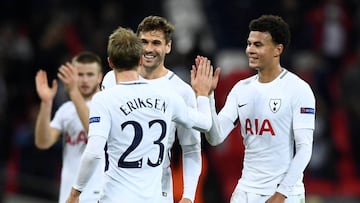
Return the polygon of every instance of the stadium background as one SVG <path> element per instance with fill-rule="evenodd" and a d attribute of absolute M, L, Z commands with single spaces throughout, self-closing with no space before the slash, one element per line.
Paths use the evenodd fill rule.
<path fill-rule="evenodd" d="M 36 150 L 33 140 L 34 124 L 39 105 L 39 101 L 35 91 L 34 78 L 36 71 L 40 68 L 47 70 L 51 78 L 55 78 L 58 66 L 80 50 L 91 50 L 102 56 L 106 73 L 109 69 L 106 63 L 106 45 L 108 35 L 119 25 L 135 29 L 139 22 L 147 15 L 160 15 L 169 19 L 176 27 L 172 52 L 166 59 L 166 65 L 181 76 L 185 81 L 189 81 L 189 70 L 197 53 L 210 57 L 215 65 L 223 68 L 219 87 L 216 91 L 217 108 L 221 107 L 230 88 L 238 79 L 253 74 L 246 66 L 247 60 L 244 53 L 250 20 L 264 14 L 273 14 L 280 15 L 289 23 L 292 33 L 292 40 L 289 48 L 282 58 L 282 65 L 300 76 L 312 85 L 317 101 L 317 111 L 313 155 L 305 174 L 307 201 L 311 203 L 334 202 L 350 203 L 360 201 L 360 61 L 360 0 L 224 0 L 139 0 L 135 1 L 95 0 L 0 0 L 0 175 L 0 202 L 37 202 L 56 203 L 61 163 L 61 142 L 47 151 Z M 235 130 L 223 145 L 216 147 L 210 147 L 203 138 L 203 171 L 200 181 L 195 203 L 218 203 L 227 202 L 241 172 L 242 160 L 241 135 Z M 175 147 L 173 164 L 176 186 L 181 180 L 179 148 Z M 55 108 L 68 99 L 65 93 L 61 88 L 56 98 Z M 181 188 L 176 187 L 175 194 L 181 194 Z"/>

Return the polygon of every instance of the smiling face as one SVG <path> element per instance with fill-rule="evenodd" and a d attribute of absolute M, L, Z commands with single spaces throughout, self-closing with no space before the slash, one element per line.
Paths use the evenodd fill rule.
<path fill-rule="evenodd" d="M 145 69 L 155 69 L 159 67 L 163 67 L 166 54 L 170 53 L 171 49 L 171 41 L 168 43 L 166 43 L 165 37 L 163 32 L 159 30 L 153 30 L 155 31 L 144 32 L 140 32 L 139 37 L 141 40 L 143 44 L 144 53 L 142 58 L 143 60 L 143 64 L 142 64 Z"/>
<path fill-rule="evenodd" d="M 279 58 L 284 46 L 280 44 L 275 44 L 272 39 L 272 36 L 267 32 L 251 31 L 248 38 L 247 42 L 246 53 L 248 57 L 249 61 L 249 67 L 258 70 L 262 70 L 267 69 L 278 66 L 279 62 Z"/>

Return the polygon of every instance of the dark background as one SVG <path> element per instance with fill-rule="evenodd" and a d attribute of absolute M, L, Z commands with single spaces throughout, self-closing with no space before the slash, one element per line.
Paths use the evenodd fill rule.
<path fill-rule="evenodd" d="M 109 34 L 119 25 L 135 29 L 144 17 L 150 15 L 159 15 L 168 18 L 176 27 L 172 52 L 166 59 L 166 65 L 181 76 L 185 81 L 189 81 L 189 71 L 197 54 L 208 56 L 216 66 L 221 66 L 223 70 L 218 89 L 216 90 L 217 108 L 220 109 L 230 88 L 236 81 L 253 73 L 247 67 L 247 62 L 244 54 L 248 32 L 248 24 L 250 20 L 264 14 L 273 14 L 282 16 L 289 24 L 292 32 L 292 41 L 282 58 L 282 66 L 296 73 L 311 85 L 317 100 L 316 129 L 314 135 L 314 147 L 312 159 L 306 170 L 305 179 L 307 202 L 357 202 L 360 197 L 360 124 L 360 1 L 354 0 L 205 0 L 162 0 L 133 1 L 97 0 L 0 0 L 0 174 L 0 202 L 30 202 L 33 197 L 35 202 L 43 201 L 53 202 L 57 200 L 62 155 L 60 142 L 49 150 L 42 151 L 35 148 L 33 138 L 34 124 L 39 106 L 39 101 L 35 89 L 34 79 L 36 71 L 41 68 L 47 71 L 51 79 L 55 79 L 58 67 L 79 51 L 88 50 L 98 53 L 103 58 L 104 72 L 109 70 L 106 61 L 106 45 Z M 200 180 L 196 202 L 216 203 L 227 202 L 241 173 L 242 161 L 242 141 L 238 131 L 234 130 L 225 142 L 220 146 L 210 147 L 203 138 L 203 173 Z M 65 92 L 60 89 L 56 98 L 54 110 L 67 99 Z M 174 171 L 180 165 L 179 148 L 174 147 Z"/>

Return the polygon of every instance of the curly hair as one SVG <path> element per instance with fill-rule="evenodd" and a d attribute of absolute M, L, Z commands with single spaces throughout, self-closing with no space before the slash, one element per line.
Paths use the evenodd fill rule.
<path fill-rule="evenodd" d="M 262 15 L 262 16 L 258 18 L 251 21 L 249 25 L 249 27 L 250 31 L 269 32 L 272 37 L 272 41 L 276 44 L 282 44 L 284 47 L 284 49 L 289 46 L 291 37 L 290 30 L 288 25 L 280 16 L 270 15 Z"/>

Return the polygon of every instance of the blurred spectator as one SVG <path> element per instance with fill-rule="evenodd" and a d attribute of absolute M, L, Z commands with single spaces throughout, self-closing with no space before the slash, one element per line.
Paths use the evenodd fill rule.
<path fill-rule="evenodd" d="M 318 51 L 322 53 L 324 57 L 334 63 L 333 67 L 329 67 L 333 69 L 339 68 L 342 58 L 346 52 L 346 47 L 349 42 L 349 33 L 351 30 L 351 18 L 349 14 L 348 10 L 343 1 L 339 0 L 323 0 L 320 4 L 308 12 L 306 22 L 310 25 L 313 32 L 312 37 L 313 48 Z"/>
<path fill-rule="evenodd" d="M 195 46 L 199 46 L 199 50 L 203 53 L 207 55 L 212 54 L 215 48 L 215 42 L 211 33 L 207 18 L 204 11 L 203 1 L 184 0 L 180 1 L 174 0 L 169 0 L 164 2 L 164 13 L 175 26 L 177 31 L 174 34 L 174 38 L 175 50 L 178 54 L 182 55 L 186 55 L 192 52 L 195 48 Z"/>
<path fill-rule="evenodd" d="M 310 178 L 317 180 L 322 180 L 327 179 L 334 180 L 336 177 L 335 165 L 336 161 L 336 152 L 331 139 L 330 128 L 330 120 L 329 118 L 331 113 L 327 102 L 319 92 L 317 91 L 322 84 L 323 81 L 317 81 L 317 76 L 321 73 L 324 68 L 324 62 L 319 54 L 313 51 L 307 50 L 309 51 L 297 51 L 293 53 L 293 57 L 291 59 L 291 66 L 296 73 L 311 86 L 316 96 L 316 113 L 315 128 L 313 138 L 313 153 L 306 172 Z"/>
<path fill-rule="evenodd" d="M 352 25 L 350 13 L 346 4 L 341 0 L 323 0 L 305 13 L 305 22 L 309 27 L 312 41 L 309 48 L 319 53 L 326 63 L 326 67 L 316 80 L 323 81 L 323 85 L 318 87 L 320 92 L 326 100 L 329 100 L 331 105 L 334 98 L 331 91 L 328 86 L 337 72 L 341 69 L 344 57 L 347 54 L 350 41 L 349 37 L 352 30 Z"/>
<path fill-rule="evenodd" d="M 47 67 L 55 68 L 69 58 L 70 54 L 83 49 L 95 51 L 106 59 L 106 36 L 119 25 L 135 29 L 144 16 L 153 15 L 165 15 L 176 25 L 178 34 L 173 42 L 173 53 L 166 62 L 178 74 L 187 82 L 189 78 L 189 69 L 196 54 L 205 54 L 215 61 L 215 65 L 224 67 L 227 71 L 222 72 L 221 82 L 216 93 L 218 106 L 221 106 L 228 92 L 228 85 L 232 83 L 234 78 L 243 76 L 240 70 L 244 66 L 236 67 L 235 63 L 242 64 L 242 54 L 237 55 L 246 45 L 249 20 L 262 14 L 279 14 L 287 21 L 292 32 L 292 43 L 286 54 L 284 65 L 297 72 L 312 85 L 317 101 L 317 109 L 316 130 L 314 134 L 314 152 L 305 175 L 312 179 L 325 180 L 314 184 L 307 191 L 316 195 L 319 187 L 332 191 L 328 195 L 336 194 L 345 196 L 346 190 L 354 196 L 360 196 L 359 186 L 356 182 L 360 172 L 360 160 L 359 139 L 357 135 L 359 117 L 357 105 L 360 58 L 354 51 L 360 44 L 360 0 L 277 0 L 273 1 L 261 0 L 224 1 L 212 0 L 190 1 L 162 0 L 132 1 L 101 0 L 78 1 L 64 0 L 46 1 L 6 0 L 0 2 L 0 123 L 0 141 L 1 145 L 0 162 L 0 191 L 6 191 L 10 188 L 2 188 L 1 170 L 7 167 L 14 174 L 19 176 L 19 185 L 30 194 L 32 189 L 22 187 L 24 177 L 38 177 L 36 171 L 47 170 L 43 160 L 52 158 L 31 149 L 27 139 L 31 128 L 30 109 L 35 107 L 29 104 L 34 103 L 33 77 L 37 69 Z M 204 150 L 208 159 L 208 176 L 204 182 L 205 202 L 221 202 L 220 196 L 228 196 L 236 180 L 229 178 L 235 174 L 241 175 L 241 164 L 227 158 L 243 156 L 239 151 L 232 151 L 232 147 L 241 143 L 241 135 L 235 132 L 221 147 L 215 148 L 204 145 Z M 34 181 L 51 185 L 58 184 L 52 173 L 47 177 L 40 177 Z M 67 99 L 64 91 L 60 89 L 56 99 L 58 104 Z M 57 69 L 50 69 L 50 79 L 55 78 Z M 24 166 L 29 157 L 36 166 Z M 53 196 L 44 193 L 33 192 L 33 196 Z M 58 147 L 52 152 L 55 157 L 59 157 Z M 217 170 L 227 170 L 222 177 Z M 218 167 L 218 163 L 228 163 L 223 167 Z M 107 68 L 106 60 L 102 61 Z M 239 70 L 230 72 L 234 68 Z M 41 161 L 36 162 L 35 157 Z"/>
<path fill-rule="evenodd" d="M 56 158 L 61 156 L 61 145 L 60 143 L 46 152 L 37 150 L 34 144 L 34 130 L 36 118 L 39 106 L 29 101 L 27 106 L 29 107 L 24 113 L 14 124 L 14 131 L 12 155 L 13 157 L 12 161 L 17 168 L 15 178 L 17 182 L 16 186 L 16 190 L 22 194 L 39 196 L 51 200 L 57 200 L 58 194 L 58 176 L 61 166 L 61 158 Z"/>
<path fill-rule="evenodd" d="M 4 198 L 5 186 L 5 182 L 6 177 L 5 173 L 6 165 L 8 158 L 9 158 L 10 142 L 9 136 L 6 136 L 7 132 L 7 127 L 9 123 L 7 122 L 6 117 L 5 110 L 7 106 L 7 87 L 5 82 L 3 73 L 3 69 L 0 68 L 0 124 L 0 147 L 1 151 L 0 156 L 0 203 L 2 203 Z M 2 59 L 0 58 L 0 67 L 3 67 L 4 64 L 1 64 L 2 63 Z"/>
<path fill-rule="evenodd" d="M 348 122 L 343 124 L 347 125 L 349 135 L 343 135 L 345 136 L 349 136 L 350 141 L 351 153 L 355 160 L 356 166 L 356 173 L 357 177 L 360 177 L 360 151 L 357 149 L 360 145 L 360 138 L 358 133 L 360 130 L 360 125 L 358 124 L 360 121 L 360 78 L 360 60 L 358 59 L 355 63 L 348 66 L 344 72 L 344 73 L 340 80 L 341 96 L 344 105 L 344 109 L 348 117 L 347 120 Z"/>

